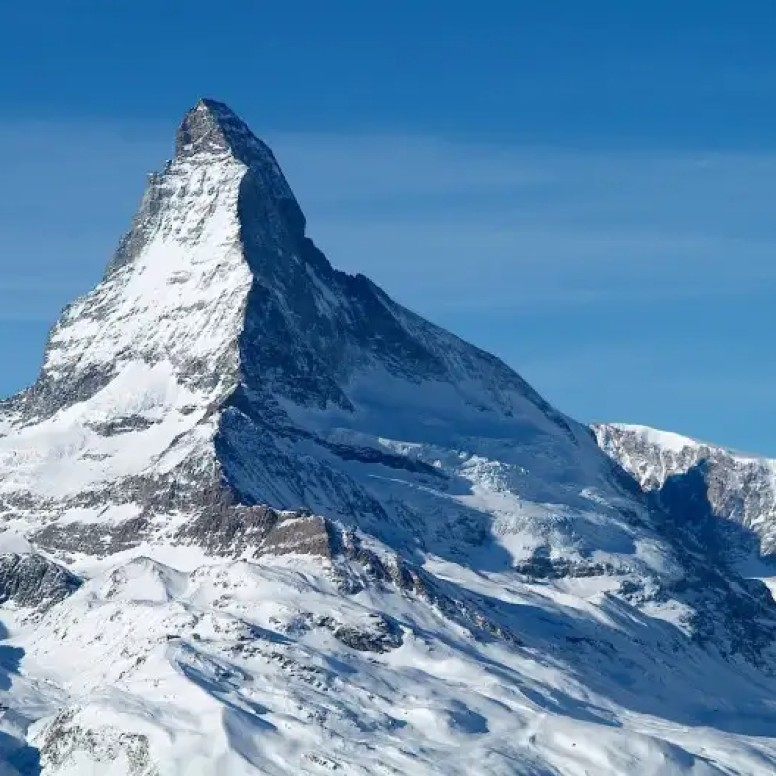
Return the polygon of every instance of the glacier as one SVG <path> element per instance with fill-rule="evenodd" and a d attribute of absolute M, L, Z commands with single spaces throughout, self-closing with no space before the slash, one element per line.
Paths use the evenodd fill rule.
<path fill-rule="evenodd" d="M 306 233 L 305 217 L 272 152 L 227 105 L 203 98 L 186 114 L 177 132 L 173 158 L 150 178 L 138 211 L 98 286 L 66 308 L 50 333 L 39 377 L 30 387 L 0 403 L 0 669 L 0 773 L 17 774 L 397 774 L 769 774 L 776 771 L 776 608 L 768 586 L 773 488 L 749 492 L 750 464 L 725 468 L 724 498 L 704 504 L 717 459 L 674 437 L 602 424 L 589 429 L 555 409 L 504 363 L 403 307 L 367 278 L 337 271 Z M 759 459 L 757 472 L 775 471 Z"/>

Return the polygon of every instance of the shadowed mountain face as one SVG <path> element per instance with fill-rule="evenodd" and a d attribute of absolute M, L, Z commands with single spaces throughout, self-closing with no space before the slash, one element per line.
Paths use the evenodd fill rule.
<path fill-rule="evenodd" d="M 162 773 L 397 773 L 624 773 L 627 769 L 656 774 L 757 773 L 776 764 L 776 742 L 738 747 L 736 736 L 762 736 L 769 726 L 776 610 L 765 586 L 736 574 L 715 532 L 707 501 L 697 499 L 699 470 L 680 480 L 662 479 L 660 497 L 642 491 L 626 458 L 603 453 L 590 431 L 552 408 L 507 365 L 402 307 L 365 277 L 337 272 L 305 233 L 305 218 L 270 149 L 224 104 L 203 99 L 183 118 L 172 161 L 151 177 L 138 212 L 98 287 L 66 308 L 50 335 L 39 379 L 0 409 L 0 517 L 26 551 L 6 554 L 6 609 L 24 672 L 13 674 L 14 746 L 31 733 L 42 773 L 112 772 L 150 776 Z M 704 677 L 714 673 L 725 699 L 706 691 Z M 742 542 L 756 521 L 740 522 Z M 711 730 L 699 737 L 686 731 L 701 725 Z"/>

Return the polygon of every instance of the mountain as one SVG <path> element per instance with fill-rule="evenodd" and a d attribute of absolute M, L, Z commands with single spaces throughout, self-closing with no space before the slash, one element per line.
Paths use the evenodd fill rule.
<path fill-rule="evenodd" d="M 678 520 L 691 518 L 704 527 L 710 539 L 716 538 L 731 562 L 751 562 L 756 559 L 770 561 L 776 550 L 776 461 L 739 453 L 672 433 L 641 426 L 618 424 L 595 424 L 593 429 L 601 448 L 638 481 L 649 497 Z"/>
<path fill-rule="evenodd" d="M 95 289 L 66 308 L 51 332 L 37 382 L 0 406 L 0 583 L 2 606 L 0 753 L 8 773 L 79 774 L 491 773 L 496 774 L 766 774 L 776 769 L 774 722 L 776 607 L 764 582 L 747 576 L 669 503 L 654 498 L 597 444 L 596 434 L 554 409 L 505 364 L 402 307 L 367 278 L 336 271 L 307 235 L 304 216 L 272 153 L 226 105 L 203 99 L 182 119 L 173 157 L 150 181 L 132 225 Z"/>

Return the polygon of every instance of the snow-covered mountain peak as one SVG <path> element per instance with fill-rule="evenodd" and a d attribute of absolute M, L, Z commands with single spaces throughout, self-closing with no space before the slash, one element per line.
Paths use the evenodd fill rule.
<path fill-rule="evenodd" d="M 682 522 L 693 520 L 715 533 L 723 532 L 728 549 L 738 556 L 751 550 L 771 556 L 776 554 L 776 461 L 738 452 L 690 438 L 644 426 L 621 424 L 595 424 L 593 429 L 600 447 L 616 462 L 635 477 L 650 497 Z"/>
<path fill-rule="evenodd" d="M 96 288 L 67 307 L 51 331 L 40 376 L 34 385 L 11 402 L 26 420 L 46 418 L 58 410 L 94 396 L 127 369 L 136 369 L 139 363 L 155 368 L 167 363 L 174 382 L 208 395 L 222 395 L 237 383 L 239 336 L 244 327 L 248 294 L 260 271 L 265 281 L 271 275 L 282 276 L 296 270 L 281 265 L 300 261 L 296 258 L 304 233 L 304 217 L 270 149 L 225 105 L 211 100 L 201 100 L 184 118 L 178 130 L 175 155 L 160 172 L 152 174 L 130 229 L 121 241 L 101 283 Z M 247 243 L 261 259 L 260 267 L 247 254 Z"/>
<path fill-rule="evenodd" d="M 692 438 L 669 431 L 662 430 L 647 426 L 637 424 L 615 423 L 596 424 L 593 427 L 596 432 L 604 436 L 610 433 L 615 434 L 619 432 L 625 435 L 641 440 L 646 444 L 651 444 L 666 450 L 678 452 L 688 448 L 697 448 L 701 443 Z"/>
<path fill-rule="evenodd" d="M 214 154 L 228 152 L 240 157 L 253 153 L 264 156 L 270 151 L 255 136 L 244 122 L 225 103 L 203 97 L 185 115 L 177 131 L 175 152 L 177 156 L 192 156 L 203 153 Z"/>
<path fill-rule="evenodd" d="M 585 429 L 550 406 L 506 364 L 403 308 L 367 278 L 337 271 L 304 233 L 304 218 L 272 153 L 226 105 L 203 99 L 183 117 L 174 158 L 152 179 L 130 230 L 97 288 L 69 306 L 51 332 L 40 379 L 8 405 L 9 433 L 0 439 L 0 460 L 12 473 L 0 487 L 8 496 L 11 514 L 23 521 L 35 509 L 37 541 L 53 551 L 91 551 L 98 535 L 100 553 L 164 536 L 220 547 L 222 533 L 234 547 L 276 547 L 290 530 L 295 542 L 334 554 L 339 530 L 363 531 L 383 546 L 419 563 L 429 555 L 492 571 L 517 567 L 533 574 L 597 573 L 605 568 L 674 577 L 679 569 L 675 548 L 658 538 L 657 525 Z M 331 523 L 299 523 L 292 532 L 282 514 L 312 512 Z"/>
<path fill-rule="evenodd" d="M 98 533 L 101 548 L 168 534 L 213 545 L 212 532 L 226 531 L 240 547 L 248 529 L 272 544 L 277 517 L 245 511 L 260 507 L 283 512 L 309 510 L 350 530 L 364 530 L 386 546 L 420 560 L 428 553 L 491 569 L 551 564 L 648 569 L 671 574 L 676 564 L 671 549 L 640 533 L 639 504 L 628 508 L 628 491 L 586 430 L 550 406 L 506 364 L 403 308 L 367 278 L 337 271 L 304 233 L 304 218 L 271 152 L 228 107 L 211 100 L 202 100 L 185 117 L 178 133 L 177 154 L 151 181 L 131 228 L 98 286 L 66 309 L 51 332 L 40 379 L 8 405 L 9 434 L 0 440 L 0 458 L 13 472 L 3 485 L 17 516 L 24 498 L 56 519 L 35 533 L 48 548 L 88 550 Z M 325 529 L 313 526 L 297 540 L 320 546 Z M 56 493 L 69 499 L 67 508 L 56 502 Z"/>
<path fill-rule="evenodd" d="M 304 220 L 300 209 L 270 148 L 254 134 L 245 122 L 226 104 L 212 99 L 202 98 L 185 115 L 176 133 L 174 161 L 210 165 L 229 156 L 248 167 L 253 175 L 261 178 L 264 189 L 264 196 L 273 199 L 292 221 L 292 228 L 297 234 L 304 231 Z"/>
<path fill-rule="evenodd" d="M 67 308 L 51 332 L 40 377 L 30 388 L 0 406 L 0 516 L 4 523 L 0 561 L 0 624 L 11 629 L 13 644 L 0 647 L 0 700 L 11 711 L 0 718 L 0 772 L 133 774 L 375 773 L 622 774 L 774 773 L 776 743 L 763 737 L 776 688 L 776 610 L 765 586 L 739 576 L 675 514 L 643 493 L 635 480 L 601 451 L 590 431 L 552 407 L 504 363 L 403 307 L 367 278 L 337 271 L 305 233 L 304 217 L 270 150 L 224 104 L 203 99 L 183 118 L 173 159 L 151 177 L 142 204 L 99 285 Z"/>
<path fill-rule="evenodd" d="M 202 154 L 214 154 L 229 153 L 245 161 L 257 163 L 272 159 L 272 154 L 269 148 L 256 137 L 244 121 L 225 103 L 202 97 L 184 116 L 176 133 L 175 152 L 176 157 L 193 157 Z"/>
<path fill-rule="evenodd" d="M 233 160 L 244 165 L 248 174 L 245 184 L 259 189 L 257 193 L 262 201 L 262 212 L 271 207 L 276 210 L 274 217 L 282 219 L 285 227 L 294 238 L 302 238 L 306 221 L 271 149 L 255 135 L 245 122 L 226 104 L 211 99 L 201 98 L 185 115 L 176 133 L 173 166 L 213 167 L 218 164 L 227 164 Z M 248 218 L 259 214 L 246 212 Z"/>

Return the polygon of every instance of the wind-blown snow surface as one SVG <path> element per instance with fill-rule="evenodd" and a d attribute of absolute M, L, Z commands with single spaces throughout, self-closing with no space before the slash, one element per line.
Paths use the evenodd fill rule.
<path fill-rule="evenodd" d="M 182 121 L 173 160 L 152 177 L 138 214 L 99 286 L 65 310 L 49 339 L 41 375 L 32 387 L 4 403 L 0 423 L 0 511 L 7 529 L 0 539 L 0 615 L 7 631 L 0 650 L 4 712 L 0 742 L 8 773 L 81 774 L 429 773 L 556 774 L 767 774 L 776 770 L 774 649 L 776 610 L 764 584 L 746 579 L 600 451 L 591 432 L 553 409 L 506 365 L 402 308 L 366 278 L 335 271 L 306 235 L 304 218 L 272 154 L 225 105 L 203 100 Z"/>

